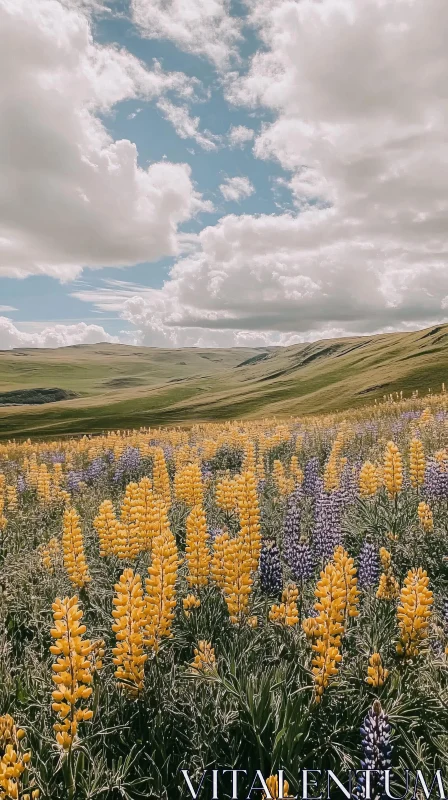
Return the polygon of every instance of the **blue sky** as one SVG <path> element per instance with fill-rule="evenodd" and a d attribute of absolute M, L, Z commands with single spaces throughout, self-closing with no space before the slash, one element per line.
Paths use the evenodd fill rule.
<path fill-rule="evenodd" d="M 448 292 L 445 191 L 448 154 L 443 86 L 448 69 L 448 59 L 437 21 L 448 16 L 443 0 L 384 3 L 374 0 L 359 5 L 349 0 L 119 0 L 102 3 L 80 0 L 0 0 L 0 44 L 3 35 L 0 105 L 4 126 L 0 147 L 3 189 L 0 193 L 0 347 L 58 345 L 109 340 L 162 346 L 264 344 L 285 344 L 324 337 L 412 329 L 447 320 Z"/>

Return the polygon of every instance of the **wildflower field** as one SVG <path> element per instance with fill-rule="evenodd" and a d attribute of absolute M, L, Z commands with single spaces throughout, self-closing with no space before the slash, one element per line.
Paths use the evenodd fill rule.
<path fill-rule="evenodd" d="M 59 800 L 190 797 L 179 770 L 186 767 L 196 786 L 204 769 L 237 767 L 271 776 L 282 767 L 292 790 L 297 769 L 435 769 L 448 768 L 448 401 L 446 393 L 405 400 L 396 395 L 377 405 L 342 414 L 197 425 L 188 429 L 144 429 L 53 441 L 8 442 L 0 445 L 0 798 Z M 372 798 L 382 795 L 381 776 L 373 779 Z M 365 794 L 361 775 L 353 789 L 359 799 Z M 232 796 L 230 778 L 219 797 Z M 268 783 L 272 797 L 279 791 L 274 778 Z"/>

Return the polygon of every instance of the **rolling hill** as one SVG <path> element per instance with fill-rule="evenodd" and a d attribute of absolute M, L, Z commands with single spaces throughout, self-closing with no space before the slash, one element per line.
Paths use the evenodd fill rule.
<path fill-rule="evenodd" d="M 403 390 L 407 396 L 414 390 L 426 392 L 430 386 L 435 392 L 448 377 L 448 325 L 440 325 L 421 331 L 334 339 L 283 347 L 214 349 L 188 348 L 174 350 L 106 344 L 78 346 L 50 350 L 20 349 L 0 352 L 0 437 L 45 436 L 99 432 L 106 429 L 166 424 L 177 425 L 230 418 L 295 415 L 338 410 L 371 402 L 387 393 Z"/>

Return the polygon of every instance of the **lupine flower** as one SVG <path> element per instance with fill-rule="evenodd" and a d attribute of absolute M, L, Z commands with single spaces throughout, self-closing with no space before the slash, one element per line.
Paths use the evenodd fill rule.
<path fill-rule="evenodd" d="M 373 687 L 378 688 L 383 686 L 389 674 L 389 671 L 383 667 L 381 657 L 379 653 L 373 653 L 369 659 L 369 665 L 367 669 L 367 675 L 366 682 Z"/>
<path fill-rule="evenodd" d="M 240 522 L 240 536 L 246 543 L 251 559 L 251 567 L 254 571 L 257 569 L 259 560 L 261 547 L 260 526 L 260 513 L 255 478 L 252 472 L 243 472 L 238 476 L 236 490 L 238 511 Z"/>
<path fill-rule="evenodd" d="M 183 609 L 186 617 L 189 618 L 192 609 L 200 607 L 201 603 L 200 599 L 196 595 L 192 594 L 188 594 L 183 600 Z"/>
<path fill-rule="evenodd" d="M 359 492 L 361 497 L 372 497 L 378 492 L 378 474 L 376 466 L 371 461 L 366 461 L 362 466 L 359 476 Z"/>
<path fill-rule="evenodd" d="M 345 621 L 347 621 L 347 617 L 353 617 L 358 616 L 359 612 L 357 608 L 359 600 L 359 592 L 357 586 L 356 568 L 354 564 L 354 559 L 346 552 L 342 546 L 338 546 L 334 553 L 333 560 L 336 567 L 340 572 L 343 578 L 344 592 L 344 611 Z"/>
<path fill-rule="evenodd" d="M 204 491 L 203 478 L 200 467 L 197 463 L 190 463 L 181 470 L 176 473 L 174 480 L 174 492 L 176 499 L 181 500 L 191 507 L 203 503 Z"/>
<path fill-rule="evenodd" d="M 69 578 L 72 584 L 79 588 L 83 588 L 91 580 L 84 552 L 84 547 L 79 515 L 74 508 L 69 508 L 64 511 L 63 520 L 62 545 L 63 553 L 63 562 Z"/>
<path fill-rule="evenodd" d="M 125 478 L 128 479 L 138 471 L 141 465 L 141 456 L 140 452 L 137 448 L 127 447 L 125 449 L 118 459 L 113 479 L 115 482 L 119 482 Z"/>
<path fill-rule="evenodd" d="M 224 564 L 223 591 L 230 617 L 230 621 L 234 624 L 240 624 L 247 615 L 250 593 L 251 594 L 253 581 L 251 575 L 253 563 L 249 546 L 249 540 L 247 536 L 240 535 L 225 542 L 224 551 Z"/>
<path fill-rule="evenodd" d="M 121 508 L 120 518 L 117 531 L 118 543 L 116 554 L 120 559 L 134 560 L 140 551 L 141 541 L 139 523 L 139 488 L 137 483 L 132 482 L 127 485 Z"/>
<path fill-rule="evenodd" d="M 418 568 L 409 571 L 405 579 L 400 598 L 397 614 L 398 623 L 400 631 L 400 639 L 397 645 L 397 653 L 405 658 L 411 658 L 417 656 L 426 639 L 433 600 L 433 592 L 428 589 L 429 579 L 425 570 Z"/>
<path fill-rule="evenodd" d="M 144 666 L 147 656 L 143 649 L 143 631 L 145 623 L 145 603 L 140 575 L 134 573 L 132 569 L 125 569 L 115 587 L 116 594 L 113 600 L 114 607 L 112 614 L 114 621 L 112 629 L 116 635 L 116 644 L 113 650 L 113 662 L 116 667 L 115 674 L 118 684 L 130 697 L 135 698 L 142 691 L 144 682 Z"/>
<path fill-rule="evenodd" d="M 395 498 L 401 490 L 403 482 L 403 469 L 402 458 L 397 446 L 393 441 L 389 441 L 386 448 L 384 459 L 384 466 L 383 479 L 386 487 L 391 498 Z"/>
<path fill-rule="evenodd" d="M 360 768 L 364 771 L 370 770 L 371 786 L 371 800 L 380 800 L 384 795 L 384 772 L 392 767 L 392 747 L 390 742 L 391 730 L 387 715 L 383 711 L 379 701 L 375 700 L 371 708 L 364 719 L 361 729 L 363 755 Z M 360 799 L 366 797 L 366 775 L 361 773 L 358 777 L 357 784 L 354 793 Z"/>
<path fill-rule="evenodd" d="M 202 505 L 195 505 L 187 518 L 186 525 L 186 546 L 185 550 L 188 569 L 187 581 L 190 587 L 202 587 L 208 584 L 210 569 L 210 553 L 208 547 L 208 538 L 206 518 L 204 509 Z"/>
<path fill-rule="evenodd" d="M 378 582 L 379 574 L 379 562 L 377 549 L 372 543 L 365 539 L 359 555 L 358 580 L 358 584 L 361 589 L 367 589 L 374 586 Z"/>
<path fill-rule="evenodd" d="M 24 748 L 25 731 L 17 727 L 14 720 L 8 713 L 0 717 L 0 800 L 18 800 L 19 796 L 23 800 L 34 800 L 40 797 L 40 789 L 33 789 L 28 784 L 25 788 L 24 782 L 31 759 L 31 753 Z"/>
<path fill-rule="evenodd" d="M 214 648 L 212 647 L 211 643 L 201 639 L 198 643 L 198 647 L 194 649 L 194 659 L 191 665 L 191 669 L 195 672 L 204 675 L 208 675 L 216 673 L 216 660 Z"/>
<path fill-rule="evenodd" d="M 211 575 L 213 580 L 219 588 L 224 588 L 226 570 L 225 549 L 230 537 L 228 531 L 224 531 L 215 537 L 213 544 L 213 552 L 211 560 Z"/>
<path fill-rule="evenodd" d="M 314 653 L 312 661 L 312 670 L 315 686 L 315 703 L 320 703 L 322 696 L 332 677 L 337 674 L 339 662 L 343 659 L 340 653 L 341 637 L 344 631 L 344 614 L 345 608 L 344 591 L 344 578 L 340 571 L 333 563 L 329 563 L 321 573 L 321 577 L 316 587 L 315 593 L 317 600 L 315 607 L 318 612 L 313 621 L 313 634 L 314 642 L 312 646 Z"/>
<path fill-rule="evenodd" d="M 95 458 L 84 472 L 84 481 L 89 482 L 96 482 L 104 473 L 106 465 L 104 461 L 100 458 Z"/>
<path fill-rule="evenodd" d="M 93 525 L 98 535 L 99 540 L 100 554 L 101 557 L 109 556 L 113 554 L 117 554 L 119 546 L 118 532 L 119 526 L 111 500 L 106 500 L 101 503 L 98 513 L 93 522 Z"/>
<path fill-rule="evenodd" d="M 166 465 L 164 452 L 161 447 L 154 447 L 152 452 L 153 458 L 153 475 L 152 473 L 153 489 L 154 493 L 160 496 L 168 509 L 170 508 L 171 502 L 171 486 L 168 471 Z"/>
<path fill-rule="evenodd" d="M 80 485 L 83 480 L 83 475 L 82 471 L 71 470 L 67 473 L 66 480 L 66 485 L 67 489 L 70 493 L 74 493 L 78 491 L 80 487 Z"/>
<path fill-rule="evenodd" d="M 297 603 L 299 592 L 297 586 L 293 584 L 289 584 L 282 592 L 281 604 L 276 604 L 272 605 L 269 614 L 269 619 L 274 622 L 287 626 L 295 626 L 299 621 L 299 615 Z"/>
<path fill-rule="evenodd" d="M 237 503 L 236 490 L 236 480 L 232 479 L 229 474 L 217 482 L 215 490 L 215 500 L 218 507 L 224 511 L 231 512 L 235 511 Z"/>
<path fill-rule="evenodd" d="M 78 596 L 72 598 L 56 599 L 52 606 L 55 626 L 50 632 L 54 642 L 49 651 L 57 658 L 53 666 L 53 682 L 57 685 L 52 694 L 53 699 L 52 710 L 59 715 L 60 721 L 53 726 L 58 744 L 65 750 L 70 749 L 78 730 L 79 724 L 93 719 L 93 711 L 83 706 L 83 702 L 89 699 L 92 693 L 92 666 L 90 658 L 91 648 L 91 641 L 82 639 L 87 627 L 81 623 L 83 613 L 78 604 Z"/>
<path fill-rule="evenodd" d="M 430 507 L 425 501 L 421 501 L 418 506 L 417 513 L 422 527 L 425 532 L 432 532 L 434 529 L 433 515 Z"/>
<path fill-rule="evenodd" d="M 313 457 L 308 460 L 304 468 L 304 478 L 302 484 L 302 488 L 304 495 L 314 497 L 318 488 L 319 474 L 319 461 L 317 457 Z"/>
<path fill-rule="evenodd" d="M 19 475 L 17 479 L 17 490 L 21 495 L 26 489 L 26 481 L 24 476 L 23 475 Z"/>
<path fill-rule="evenodd" d="M 273 541 L 268 540 L 264 542 L 261 549 L 259 565 L 260 588 L 262 592 L 268 595 L 279 595 L 282 589 L 283 581 L 282 568 L 280 554 L 277 544 Z"/>
<path fill-rule="evenodd" d="M 152 562 L 148 569 L 149 576 L 146 580 L 146 623 L 145 644 L 157 653 L 162 638 L 170 638 L 172 634 L 172 624 L 174 619 L 176 603 L 176 589 L 177 571 L 179 563 L 175 538 L 169 526 L 166 507 L 160 499 L 160 533 L 154 537 L 152 551 Z"/>
<path fill-rule="evenodd" d="M 315 524 L 312 536 L 313 547 L 316 554 L 326 562 L 331 558 L 336 547 L 341 543 L 342 537 L 341 523 L 342 507 L 341 499 L 336 491 L 329 494 L 322 492 L 316 498 Z"/>
<path fill-rule="evenodd" d="M 429 499 L 436 500 L 448 499 L 448 469 L 445 469 L 443 464 L 434 459 L 428 461 L 425 473 L 424 492 Z"/>
<path fill-rule="evenodd" d="M 280 792 L 278 781 L 278 776 L 277 775 L 273 776 L 269 776 L 266 780 L 266 785 L 268 789 L 271 800 L 278 800 Z M 282 797 L 287 799 L 289 792 L 289 785 L 288 781 L 284 780 L 283 784 L 283 788 Z M 269 800 L 265 793 L 263 795 L 262 800 Z"/>

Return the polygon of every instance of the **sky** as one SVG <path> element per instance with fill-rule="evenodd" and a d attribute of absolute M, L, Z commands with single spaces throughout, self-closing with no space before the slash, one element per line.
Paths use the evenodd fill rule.
<path fill-rule="evenodd" d="M 0 0 L 0 348 L 50 347 L 106 341 L 162 347 L 287 345 L 316 339 L 418 329 L 448 320 L 448 5 L 444 0 Z"/>

